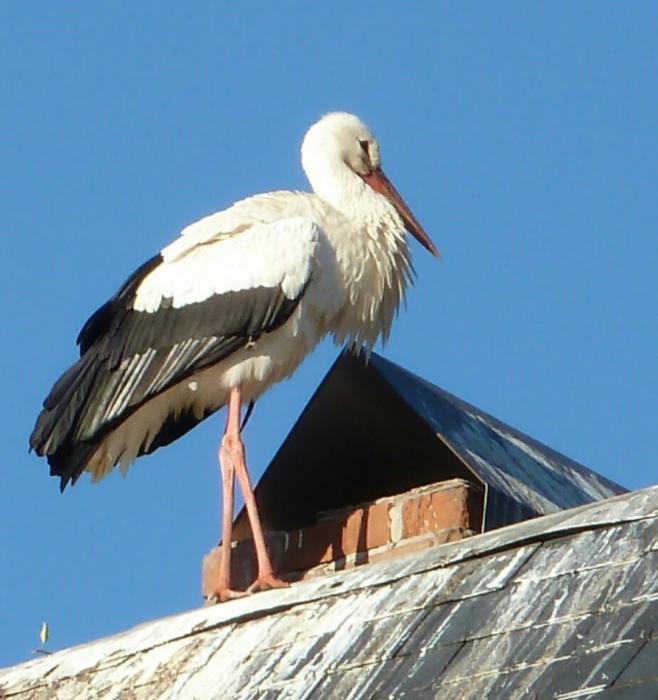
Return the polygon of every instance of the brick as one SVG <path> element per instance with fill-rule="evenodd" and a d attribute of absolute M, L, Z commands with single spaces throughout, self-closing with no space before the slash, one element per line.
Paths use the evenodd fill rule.
<path fill-rule="evenodd" d="M 438 491 L 406 500 L 401 504 L 403 513 L 402 519 L 404 524 L 403 535 L 405 539 L 420 534 L 432 532 L 450 527 L 468 527 L 469 521 L 467 506 L 467 496 L 465 488 L 446 491 Z"/>

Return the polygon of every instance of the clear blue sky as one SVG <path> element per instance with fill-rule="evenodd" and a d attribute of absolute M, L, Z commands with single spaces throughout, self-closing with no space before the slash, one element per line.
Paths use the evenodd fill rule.
<path fill-rule="evenodd" d="M 441 265 L 414 244 L 418 278 L 384 355 L 630 488 L 656 482 L 656 417 L 658 329 L 658 98 L 658 4 L 598 2 L 428 2 L 240 3 L 221 2 L 5 3 L 0 4 L 0 124 L 2 235 L 2 344 L 0 540 L 0 666 L 31 657 L 42 619 L 52 626 L 52 650 L 115 632 L 137 623 L 200 605 L 200 557 L 218 540 L 219 490 L 216 449 L 224 416 L 212 419 L 182 441 L 136 463 L 125 480 L 115 473 L 98 487 L 85 478 L 62 496 L 44 461 L 27 453 L 27 439 L 45 392 L 75 357 L 74 337 L 85 319 L 135 267 L 177 235 L 181 227 L 252 192 L 307 186 L 299 165 L 299 145 L 306 127 L 326 110 L 346 109 L 363 116 L 381 140 L 386 170 L 445 255 Z M 252 471 L 259 476 L 338 352 L 324 343 L 292 380 L 274 389 L 259 403 L 246 433 Z"/>

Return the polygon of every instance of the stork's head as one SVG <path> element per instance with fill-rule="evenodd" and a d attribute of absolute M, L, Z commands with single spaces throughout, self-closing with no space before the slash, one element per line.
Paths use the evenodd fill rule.
<path fill-rule="evenodd" d="M 401 218 L 406 229 L 428 250 L 433 254 L 440 257 L 438 250 L 397 191 L 382 170 L 379 144 L 369 128 L 355 115 L 342 112 L 334 112 L 324 116 L 309 129 L 302 144 L 302 165 L 315 190 L 321 195 L 325 192 L 335 191 L 345 184 L 340 176 L 347 171 L 351 171 L 373 191 L 387 200 L 395 209 Z"/>

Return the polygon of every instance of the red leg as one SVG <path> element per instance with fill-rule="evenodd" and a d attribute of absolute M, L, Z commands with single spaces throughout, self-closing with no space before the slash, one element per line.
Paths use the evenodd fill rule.
<path fill-rule="evenodd" d="M 242 490 L 254 540 L 257 558 L 258 572 L 256 581 L 248 588 L 252 592 L 274 588 L 288 587 L 288 583 L 275 577 L 267 549 L 253 491 L 246 464 L 245 451 L 240 432 L 240 422 L 241 392 L 239 388 L 233 388 L 229 400 L 229 418 L 224 439 L 232 457 L 232 462 Z"/>
<path fill-rule="evenodd" d="M 231 421 L 234 420 L 229 403 L 229 413 L 225 430 L 225 434 L 222 440 L 218 455 L 222 477 L 223 506 L 222 545 L 219 577 L 214 593 L 219 602 L 224 602 L 231 599 L 243 596 L 247 594 L 230 589 L 231 575 L 231 552 L 232 530 L 234 507 L 234 484 L 235 470 L 232 453 L 227 444 L 227 434 L 231 425 Z"/>

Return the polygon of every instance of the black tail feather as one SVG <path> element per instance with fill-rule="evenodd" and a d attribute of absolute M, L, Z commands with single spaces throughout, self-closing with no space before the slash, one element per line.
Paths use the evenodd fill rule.
<path fill-rule="evenodd" d="M 29 440 L 30 447 L 40 456 L 47 456 L 51 475 L 60 477 L 60 489 L 63 490 L 69 482 L 75 483 L 98 444 L 95 440 L 89 442 L 76 440 L 76 427 L 99 371 L 99 363 L 95 361 L 93 353 L 88 353 L 66 371 L 55 384 L 45 400 L 43 409 L 39 415 Z"/>
<path fill-rule="evenodd" d="M 47 456 L 48 461 L 50 468 L 50 476 L 60 477 L 60 492 L 63 492 L 68 484 L 75 485 L 75 484 L 83 472 L 87 463 L 99 445 L 96 441 L 89 441 L 87 442 L 81 442 L 74 445 L 61 448 L 56 452 Z"/>
<path fill-rule="evenodd" d="M 140 406 L 135 405 L 117 420 L 106 424 L 89 436 L 79 435 L 84 431 L 81 426 L 88 422 L 85 418 L 91 397 L 102 394 L 98 388 L 108 380 L 106 363 L 97 357 L 97 345 L 86 352 L 81 359 L 66 371 L 55 384 L 45 401 L 29 440 L 30 447 L 40 456 L 46 456 L 50 469 L 50 475 L 60 477 L 60 491 L 64 491 L 67 485 L 76 483 L 105 437 Z M 181 437 L 218 409 L 208 407 L 201 417 L 197 417 L 191 408 L 169 415 L 148 445 L 142 444 L 138 456 L 149 454 Z"/>

